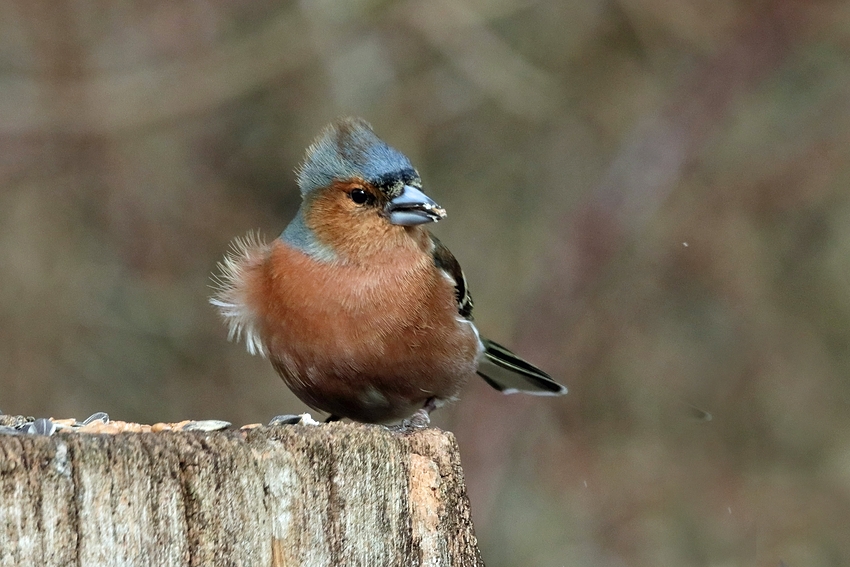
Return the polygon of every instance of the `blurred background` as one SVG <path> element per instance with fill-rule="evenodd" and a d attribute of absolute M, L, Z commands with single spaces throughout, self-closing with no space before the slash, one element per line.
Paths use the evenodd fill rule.
<path fill-rule="evenodd" d="M 463 264 L 475 298 L 479 329 L 545 368 L 571 389 L 567 398 L 503 397 L 482 383 L 470 384 L 461 402 L 435 414 L 435 422 L 458 436 L 482 554 L 488 566 L 837 566 L 850 564 L 850 5 L 839 1 L 738 0 L 307 0 L 1 1 L 0 16 L 0 408 L 10 414 L 82 418 L 100 410 L 117 419 L 147 422 L 216 418 L 243 424 L 304 410 L 265 361 L 226 341 L 226 330 L 208 302 L 211 272 L 233 238 L 258 228 L 270 239 L 280 233 L 300 203 L 293 173 L 305 148 L 324 125 L 340 115 L 361 115 L 417 165 L 429 194 L 450 212 L 434 230 Z"/>

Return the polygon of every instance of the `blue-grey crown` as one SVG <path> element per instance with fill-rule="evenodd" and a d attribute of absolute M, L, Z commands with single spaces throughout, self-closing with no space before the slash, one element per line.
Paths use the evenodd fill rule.
<path fill-rule="evenodd" d="M 404 184 L 420 185 L 418 174 L 406 156 L 389 146 L 376 136 L 371 127 L 365 120 L 358 118 L 343 118 L 325 128 L 319 136 L 308 149 L 306 158 L 297 172 L 297 181 L 303 196 L 318 188 L 328 187 L 333 181 L 359 178 L 369 182 L 391 194 L 397 189 L 399 192 Z"/>

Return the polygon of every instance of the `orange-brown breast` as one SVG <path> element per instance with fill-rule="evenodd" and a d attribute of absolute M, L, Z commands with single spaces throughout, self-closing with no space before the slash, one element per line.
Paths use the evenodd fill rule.
<path fill-rule="evenodd" d="M 429 398 L 452 399 L 475 370 L 480 346 L 472 324 L 459 320 L 452 284 L 438 271 L 419 240 L 404 234 L 414 246 L 390 247 L 368 263 L 321 262 L 279 240 L 270 245 L 265 261 L 250 268 L 244 281 L 249 309 L 255 314 L 262 340 L 273 364 L 289 387 L 309 406 L 359 421 L 382 422 L 409 416 Z"/>

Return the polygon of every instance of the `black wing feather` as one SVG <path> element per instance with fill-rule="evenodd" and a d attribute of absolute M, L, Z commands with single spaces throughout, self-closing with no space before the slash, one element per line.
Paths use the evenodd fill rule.
<path fill-rule="evenodd" d="M 466 319 L 472 320 L 473 301 L 462 269 L 459 263 L 448 248 L 444 245 L 434 236 L 430 235 L 434 247 L 433 252 L 434 262 L 437 267 L 449 275 L 455 281 L 455 290 L 459 314 Z"/>
<path fill-rule="evenodd" d="M 512 351 L 493 341 L 481 338 L 484 345 L 484 355 L 479 365 L 478 373 L 489 385 L 502 392 L 509 394 L 519 392 L 538 395 L 561 395 L 567 393 L 567 388 L 556 382 L 545 372 L 517 356 Z"/>
<path fill-rule="evenodd" d="M 507 394 L 521 392 L 538 395 L 561 395 L 566 393 L 567 389 L 553 380 L 548 374 L 519 357 L 508 349 L 490 340 L 481 338 L 484 349 L 477 373 L 492 387 Z M 458 311 L 461 316 L 468 320 L 472 320 L 473 301 L 463 272 L 459 263 L 449 250 L 434 236 L 430 234 L 433 245 L 433 256 L 435 265 L 454 280 Z"/>

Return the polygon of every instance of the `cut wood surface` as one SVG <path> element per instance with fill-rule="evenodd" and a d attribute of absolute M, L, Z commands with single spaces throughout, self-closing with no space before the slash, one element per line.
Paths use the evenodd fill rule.
<path fill-rule="evenodd" d="M 453 435 L 432 428 L 402 435 L 377 426 L 335 423 L 318 426 L 298 425 L 259 428 L 247 431 L 94 434 L 60 431 L 53 435 L 0 435 L 0 566 L 185 566 L 336 566 L 340 565 L 483 566 L 476 544 L 457 446 Z"/>

